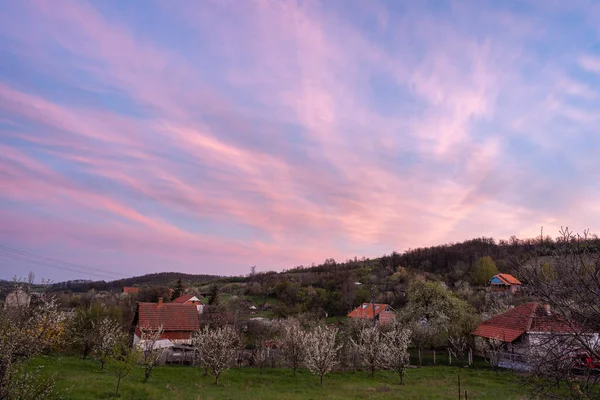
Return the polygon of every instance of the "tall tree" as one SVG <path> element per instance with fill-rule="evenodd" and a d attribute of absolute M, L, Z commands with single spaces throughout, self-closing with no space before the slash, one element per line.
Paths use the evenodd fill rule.
<path fill-rule="evenodd" d="M 491 278 L 495 275 L 499 273 L 498 269 L 494 261 L 489 256 L 485 256 L 478 259 L 473 271 L 473 275 L 472 279 L 474 284 L 480 286 L 485 286 Z"/>
<path fill-rule="evenodd" d="M 176 283 L 175 287 L 171 296 L 171 300 L 173 300 L 181 296 L 184 292 L 184 285 L 181 279 L 182 278 L 179 278 Z"/>
<path fill-rule="evenodd" d="M 96 342 L 97 336 L 96 329 L 105 317 L 107 313 L 106 307 L 101 304 L 93 301 L 92 303 L 85 307 L 78 308 L 68 327 L 69 335 L 76 350 L 79 351 L 83 358 L 85 359 L 92 351 Z"/>
<path fill-rule="evenodd" d="M 214 306 L 218 305 L 219 303 L 219 296 L 220 290 L 218 286 L 219 285 L 214 284 L 210 286 L 210 291 L 208 297 L 208 304 Z"/>
<path fill-rule="evenodd" d="M 416 279 L 409 284 L 407 296 L 408 304 L 400 315 L 402 321 L 409 324 L 412 332 L 412 342 L 419 351 L 427 346 L 447 344 L 449 337 L 466 337 L 478 323 L 477 314 L 470 305 L 448 289 L 443 283 L 434 281 L 426 281 L 422 279 Z M 421 364 L 421 357 L 419 357 L 419 367 Z"/>

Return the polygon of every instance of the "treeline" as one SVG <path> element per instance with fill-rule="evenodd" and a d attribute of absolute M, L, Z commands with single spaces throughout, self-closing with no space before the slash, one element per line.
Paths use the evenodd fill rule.
<path fill-rule="evenodd" d="M 208 291 L 209 285 L 218 285 L 226 294 L 276 299 L 271 308 L 275 316 L 284 317 L 306 312 L 329 316 L 344 315 L 360 303 L 372 300 L 398 307 L 404 306 L 407 284 L 416 276 L 424 276 L 430 280 L 445 282 L 449 287 L 466 291 L 470 287 L 481 287 L 492 272 L 510 273 L 518 277 L 518 268 L 528 257 L 552 255 L 561 245 L 563 240 L 541 235 L 537 238 L 519 239 L 513 236 L 506 241 L 483 237 L 461 242 L 407 250 L 404 254 L 395 252 L 376 258 L 355 258 L 340 262 L 330 258 L 319 264 L 308 266 L 300 266 L 279 272 L 272 271 L 256 272 L 256 268 L 251 268 L 247 276 L 225 277 L 177 273 L 173 272 L 152 274 L 109 282 L 67 282 L 60 285 L 55 285 L 54 289 L 69 289 L 74 292 L 101 291 L 120 291 L 123 286 L 134 286 L 147 287 L 148 296 L 139 296 L 149 301 L 157 297 L 169 298 L 167 292 L 180 278 L 190 288 L 189 292 L 202 295 Z M 600 240 L 595 236 L 588 235 L 582 238 L 587 252 L 600 252 Z M 479 308 L 484 299 L 472 298 L 472 304 Z"/>
<path fill-rule="evenodd" d="M 216 275 L 198 274 L 190 274 L 175 272 L 162 272 L 111 281 L 72 280 L 53 284 L 50 287 L 51 290 L 69 290 L 76 293 L 88 292 L 89 290 L 102 291 L 119 291 L 126 286 L 135 286 L 168 287 L 174 284 L 178 280 L 182 280 L 195 283 L 208 282 L 222 278 Z"/>

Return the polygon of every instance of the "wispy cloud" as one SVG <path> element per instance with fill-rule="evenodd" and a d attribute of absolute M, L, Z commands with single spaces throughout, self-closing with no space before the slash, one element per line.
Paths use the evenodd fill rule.
<path fill-rule="evenodd" d="M 591 184 L 600 142 L 596 137 L 600 63 L 590 47 L 591 14 L 582 8 L 553 5 L 530 10 L 481 3 L 472 8 L 451 2 L 439 9 L 411 2 L 356 2 L 350 8 L 345 2 L 207 2 L 149 3 L 133 8 L 86 2 L 63 2 L 60 8 L 46 0 L 6 3 L 0 29 L 0 55 L 9 62 L 0 70 L 0 205 L 0 240 L 13 246 L 97 266 L 99 260 L 114 268 L 131 268 L 131 274 L 170 269 L 212 273 L 245 273 L 249 265 L 279 269 L 332 257 L 375 256 L 385 252 L 485 235 L 499 237 L 536 232 L 542 224 L 547 232 L 562 224 L 595 229 L 600 217 L 588 199 L 599 191 Z M 566 12 L 585 21 L 575 27 L 559 17 Z M 20 270 L 6 263 L 10 275 Z"/>

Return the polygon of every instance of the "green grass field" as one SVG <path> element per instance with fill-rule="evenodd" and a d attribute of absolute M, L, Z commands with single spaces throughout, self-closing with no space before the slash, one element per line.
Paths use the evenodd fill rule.
<path fill-rule="evenodd" d="M 377 372 L 373 378 L 366 372 L 335 372 L 326 376 L 322 388 L 318 382 L 318 378 L 303 369 L 295 378 L 289 369 L 265 369 L 262 375 L 254 368 L 231 369 L 223 375 L 219 386 L 215 386 L 213 376 L 203 376 L 203 370 L 194 367 L 180 366 L 157 367 L 148 384 L 143 382 L 143 372 L 139 367 L 121 382 L 121 399 L 233 399 L 378 399 L 458 399 L 457 383 L 458 367 L 443 366 L 412 368 L 406 373 L 404 386 L 397 383 L 397 376 L 385 371 Z M 44 366 L 43 374 L 56 374 L 56 388 L 63 399 L 99 399 L 114 398 L 117 379 L 108 372 L 100 372 L 98 362 L 65 356 L 39 357 L 31 364 Z M 467 390 L 469 399 L 500 399 L 505 400 L 527 398 L 523 392 L 511 384 L 512 376 L 509 372 L 494 372 L 488 369 L 478 368 L 474 369 L 463 369 L 461 373 L 462 391 Z"/>

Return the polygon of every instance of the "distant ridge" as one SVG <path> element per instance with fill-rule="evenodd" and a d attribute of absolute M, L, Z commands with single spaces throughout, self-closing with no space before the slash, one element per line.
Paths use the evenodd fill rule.
<path fill-rule="evenodd" d="M 75 292 L 83 292 L 91 289 L 100 290 L 114 290 L 119 289 L 125 286 L 166 286 L 174 284 L 174 282 L 180 279 L 186 282 L 192 282 L 197 283 L 213 281 L 222 278 L 222 276 L 202 274 L 192 274 L 177 272 L 163 272 L 159 273 L 154 273 L 111 281 L 72 280 L 51 284 L 51 290 L 71 290 Z"/>

